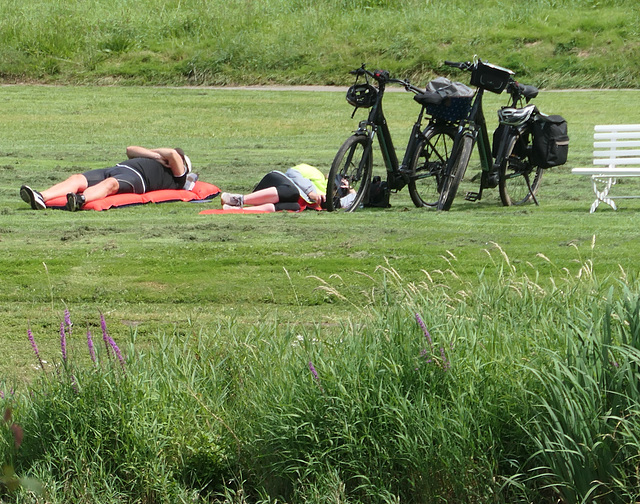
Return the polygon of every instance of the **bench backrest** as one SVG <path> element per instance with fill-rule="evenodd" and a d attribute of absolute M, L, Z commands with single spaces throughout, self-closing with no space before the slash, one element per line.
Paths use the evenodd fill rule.
<path fill-rule="evenodd" d="M 595 165 L 615 166 L 620 165 L 640 165 L 640 124 L 622 124 L 618 125 L 595 125 L 593 163 Z"/>

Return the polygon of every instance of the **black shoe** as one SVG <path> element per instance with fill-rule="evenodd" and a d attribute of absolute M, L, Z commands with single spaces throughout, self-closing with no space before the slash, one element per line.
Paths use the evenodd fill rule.
<path fill-rule="evenodd" d="M 28 185 L 23 185 L 20 189 L 20 195 L 23 201 L 30 204 L 31 208 L 35 210 L 42 210 L 46 209 L 46 205 L 42 196 L 39 192 L 32 189 Z"/>
<path fill-rule="evenodd" d="M 85 202 L 85 198 L 83 195 L 74 193 L 67 193 L 67 200 L 66 209 L 69 211 L 75 211 L 81 209 Z"/>

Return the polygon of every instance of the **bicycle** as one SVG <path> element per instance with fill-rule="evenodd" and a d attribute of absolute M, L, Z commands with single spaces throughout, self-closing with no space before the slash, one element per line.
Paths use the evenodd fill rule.
<path fill-rule="evenodd" d="M 358 108 L 370 108 L 367 119 L 360 122 L 358 128 L 340 147 L 333 161 L 328 177 L 326 206 L 329 211 L 340 209 L 352 212 L 368 203 L 368 194 L 373 168 L 373 143 L 377 136 L 387 175 L 387 190 L 397 192 L 407 185 L 413 203 L 418 207 L 435 207 L 438 203 L 443 174 L 452 151 L 456 128 L 452 121 L 431 117 L 425 128 L 421 127 L 427 109 L 442 101 L 439 95 L 432 95 L 402 79 L 391 78 L 387 70 L 368 71 L 363 65 L 349 73 L 356 76 L 356 83 L 347 90 L 347 101 L 355 107 L 354 115 Z M 412 128 L 401 165 L 398 159 L 382 106 L 386 86 L 391 83 L 400 84 L 407 90 L 414 93 L 414 98 L 422 107 Z M 377 87 L 371 84 L 370 80 L 376 81 Z M 358 82 L 361 77 L 365 77 L 365 82 Z"/>
<path fill-rule="evenodd" d="M 465 199 L 471 201 L 480 201 L 484 189 L 499 187 L 501 201 L 504 206 L 525 204 L 531 200 L 538 206 L 536 196 L 545 166 L 533 156 L 532 135 L 534 124 L 543 116 L 535 105 L 528 105 L 529 101 L 538 95 L 538 88 L 521 84 L 513 79 L 514 71 L 477 60 L 470 62 L 445 62 L 446 65 L 471 72 L 471 84 L 477 88 L 467 117 L 461 121 L 454 142 L 453 151 L 446 169 L 437 207 L 441 210 L 449 210 L 468 165 L 474 145 L 477 144 L 482 171 L 479 192 L 467 192 Z M 499 94 L 506 90 L 510 96 L 510 104 L 498 111 L 499 126 L 494 133 L 492 144 L 490 141 L 482 105 L 484 90 Z"/>

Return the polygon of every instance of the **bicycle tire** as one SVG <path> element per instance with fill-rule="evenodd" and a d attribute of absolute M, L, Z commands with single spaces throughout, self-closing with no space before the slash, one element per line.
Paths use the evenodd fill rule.
<path fill-rule="evenodd" d="M 416 207 L 436 207 L 438 203 L 440 194 L 444 180 L 444 174 L 453 146 L 456 131 L 454 127 L 435 125 L 427 128 L 416 147 L 409 169 L 411 174 L 408 188 L 412 201 Z"/>
<path fill-rule="evenodd" d="M 327 182 L 327 210 L 332 211 L 341 209 L 351 213 L 360 207 L 368 190 L 371 178 L 372 168 L 372 147 L 368 137 L 363 135 L 352 135 L 343 144 L 338 151 L 332 163 Z M 341 186 L 342 179 L 346 179 L 351 187 L 355 192 L 355 197 L 350 201 L 348 206 L 344 207 L 342 199 L 348 194 Z"/>
<path fill-rule="evenodd" d="M 453 203 L 459 185 L 466 171 L 472 152 L 474 141 L 471 136 L 466 135 L 462 138 L 462 142 L 455 155 L 450 173 L 446 176 L 438 203 L 438 210 L 448 211 Z"/>
<path fill-rule="evenodd" d="M 532 166 L 527 157 L 518 155 L 517 151 L 522 149 L 516 149 L 516 144 L 520 137 L 515 136 L 511 136 L 505 152 L 505 156 L 501 164 L 499 176 L 499 189 L 501 201 L 504 206 L 521 205 L 528 203 L 538 191 L 543 173 L 543 168 Z"/>

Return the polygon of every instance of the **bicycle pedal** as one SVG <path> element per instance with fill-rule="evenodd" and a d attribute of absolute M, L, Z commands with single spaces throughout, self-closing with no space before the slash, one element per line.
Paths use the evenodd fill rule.
<path fill-rule="evenodd" d="M 478 192 L 468 192 L 465 197 L 465 200 L 473 202 L 477 201 L 481 198 L 481 194 Z"/>

